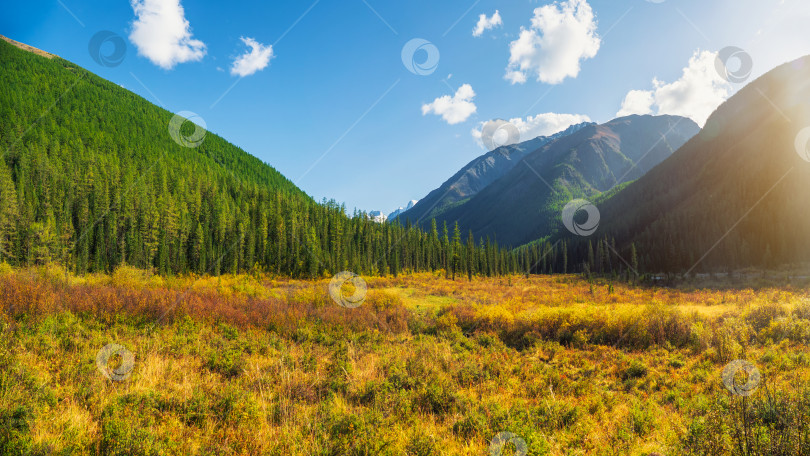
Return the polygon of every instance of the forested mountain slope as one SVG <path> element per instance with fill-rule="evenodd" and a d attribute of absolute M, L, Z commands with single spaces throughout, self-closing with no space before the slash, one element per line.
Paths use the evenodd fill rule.
<path fill-rule="evenodd" d="M 610 240 L 623 255 L 630 255 L 631 245 L 635 244 L 641 268 L 653 271 L 725 270 L 750 266 L 773 267 L 788 263 L 805 263 L 810 261 L 810 211 L 810 155 L 807 148 L 810 138 L 810 71 L 810 57 L 804 57 L 775 69 L 743 88 L 714 112 L 701 132 L 663 163 L 598 206 L 601 213 L 601 225 L 592 242 Z M 587 261 L 587 245 L 579 243 L 578 261 Z"/>
<path fill-rule="evenodd" d="M 494 274 L 513 268 L 516 262 L 507 252 L 473 242 L 462 248 L 462 236 L 450 227 L 440 239 L 438 230 L 427 233 L 414 228 L 370 222 L 366 217 L 348 215 L 337 203 L 316 203 L 274 169 L 209 131 L 198 148 L 183 147 L 173 140 L 168 130 L 173 114 L 59 57 L 46 58 L 0 41 L 0 261 L 20 266 L 58 260 L 77 272 L 108 271 L 123 263 L 167 273 L 219 273 L 254 269 L 295 276 L 317 276 L 349 269 L 357 273 L 395 272 L 401 269 L 421 270 L 443 268 Z M 185 122 L 182 134 L 191 136 L 195 125 Z"/>

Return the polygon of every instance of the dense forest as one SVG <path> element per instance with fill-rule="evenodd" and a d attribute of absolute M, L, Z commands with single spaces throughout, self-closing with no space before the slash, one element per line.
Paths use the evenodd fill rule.
<path fill-rule="evenodd" d="M 538 261 L 531 249 L 509 250 L 498 247 L 496 240 L 474 239 L 445 224 L 424 230 L 408 225 L 375 223 L 362 212 L 349 213 L 335 202 L 316 202 L 271 167 L 210 132 L 198 148 L 183 147 L 171 139 L 168 126 L 173 115 L 130 92 L 60 58 L 47 59 L 0 41 L 0 150 L 0 262 L 23 266 L 58 261 L 76 272 L 109 272 L 122 263 L 167 274 L 260 271 L 297 277 L 318 277 L 346 270 L 362 274 L 397 274 L 401 271 L 444 271 L 453 276 L 492 275 L 525 270 L 525 264 Z M 182 134 L 189 135 L 196 126 L 185 121 Z"/>

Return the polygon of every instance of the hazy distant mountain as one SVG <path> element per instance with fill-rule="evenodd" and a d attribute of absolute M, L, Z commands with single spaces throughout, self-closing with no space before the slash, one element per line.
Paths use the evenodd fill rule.
<path fill-rule="evenodd" d="M 701 132 L 669 158 L 644 176 L 598 206 L 601 213 L 601 229 L 591 238 L 614 237 L 618 249 L 628 255 L 630 242 L 636 242 L 642 266 L 655 271 L 679 271 L 777 265 L 810 261 L 810 214 L 810 167 L 807 144 L 810 139 L 810 90 L 810 56 L 778 67 L 745 87 L 717 109 Z"/>
<path fill-rule="evenodd" d="M 419 201 L 420 200 L 410 200 L 406 206 L 407 207 L 400 207 L 388 215 L 387 219 L 392 220 L 397 217 L 401 214 L 413 208 Z"/>
<path fill-rule="evenodd" d="M 448 209 L 436 217 L 437 222 L 451 224 L 457 221 L 464 231 L 472 230 L 475 237 L 496 237 L 501 244 L 518 245 L 549 235 L 559 217 L 562 207 L 575 197 L 592 198 L 618 185 L 638 178 L 670 155 L 700 130 L 692 120 L 676 116 L 630 116 L 616 119 L 601 125 L 588 125 L 569 135 L 559 138 L 528 154 L 499 179 L 487 186 L 464 203 Z"/>
<path fill-rule="evenodd" d="M 408 213 L 408 218 L 413 221 L 425 221 L 436 217 L 453 206 L 465 201 L 501 177 L 514 167 L 520 160 L 528 154 L 559 138 L 569 135 L 594 123 L 581 123 L 570 127 L 565 130 L 549 136 L 540 136 L 530 140 L 512 145 L 499 147 L 471 161 L 438 188 L 432 191 L 411 209 L 407 207 Z M 395 218 L 389 214 L 389 220 Z"/>

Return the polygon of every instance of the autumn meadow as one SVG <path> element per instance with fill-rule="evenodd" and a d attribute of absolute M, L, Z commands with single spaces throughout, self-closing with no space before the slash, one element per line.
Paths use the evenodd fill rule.
<path fill-rule="evenodd" d="M 755 288 L 732 287 L 728 277 L 704 286 L 683 282 L 668 288 L 578 276 L 517 276 L 448 280 L 441 272 L 367 279 L 367 295 L 359 307 L 340 306 L 329 296 L 329 281 L 290 280 L 264 275 L 162 277 L 124 266 L 110 275 L 74 276 L 52 265 L 25 269 L 2 268 L 0 279 L 0 454 L 279 454 L 359 455 L 530 454 L 807 454 L 810 405 L 808 342 L 810 338 L 810 300 L 806 291 L 775 275 Z M 735 378 L 724 379 L 723 371 L 731 360 L 749 359 L 757 372 L 739 368 Z M 100 364 L 99 358 L 112 343 L 114 353 Z"/>

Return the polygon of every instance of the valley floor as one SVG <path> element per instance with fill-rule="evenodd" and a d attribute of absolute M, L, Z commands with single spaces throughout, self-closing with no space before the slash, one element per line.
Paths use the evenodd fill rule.
<path fill-rule="evenodd" d="M 278 455 L 687 454 L 810 454 L 810 354 L 810 302 L 806 288 L 778 287 L 710 289 L 657 288 L 576 276 L 515 276 L 452 281 L 439 274 L 406 275 L 395 278 L 366 278 L 369 292 L 359 308 L 340 307 L 329 296 L 327 279 L 315 282 L 261 276 L 159 277 L 125 267 L 110 275 L 71 276 L 54 266 L 16 270 L 0 265 L 0 454 L 265 454 Z M 736 359 L 748 360 L 748 376 L 726 367 Z"/>

